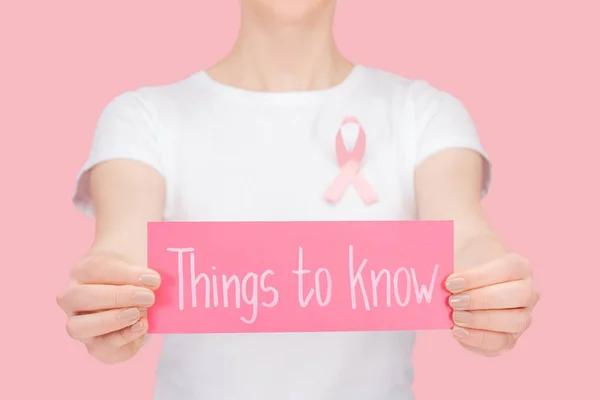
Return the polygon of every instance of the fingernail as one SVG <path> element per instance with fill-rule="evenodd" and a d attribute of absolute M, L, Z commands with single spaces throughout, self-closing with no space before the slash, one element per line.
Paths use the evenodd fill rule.
<path fill-rule="evenodd" d="M 160 277 L 154 274 L 144 274 L 140 276 L 140 281 L 143 285 L 151 287 L 158 287 L 160 284 Z"/>
<path fill-rule="evenodd" d="M 469 296 L 467 295 L 459 295 L 455 296 L 451 296 L 449 300 L 449 303 L 452 308 L 458 309 L 467 307 L 469 303 Z"/>
<path fill-rule="evenodd" d="M 133 295 L 133 301 L 136 305 L 143 306 L 148 306 L 153 304 L 154 300 L 154 294 L 149 292 L 139 292 Z"/>
<path fill-rule="evenodd" d="M 462 311 L 455 311 L 453 314 L 453 319 L 456 323 L 467 324 L 473 321 L 473 316 L 470 312 Z"/>
<path fill-rule="evenodd" d="M 466 282 L 464 278 L 454 278 L 447 280 L 446 285 L 447 290 L 454 292 L 459 291 L 465 288 L 466 286 Z"/>
<path fill-rule="evenodd" d="M 131 327 L 131 330 L 135 332 L 139 332 L 143 330 L 144 328 L 144 321 L 139 321 Z"/>
<path fill-rule="evenodd" d="M 454 327 L 452 332 L 453 336 L 457 338 L 457 339 L 461 339 L 465 338 L 469 335 L 468 331 L 462 328 Z"/>
<path fill-rule="evenodd" d="M 133 309 L 128 309 L 124 310 L 119 313 L 119 319 L 123 321 L 130 322 L 135 321 L 140 317 L 140 313 L 138 309 L 136 308 L 131 308 Z"/>

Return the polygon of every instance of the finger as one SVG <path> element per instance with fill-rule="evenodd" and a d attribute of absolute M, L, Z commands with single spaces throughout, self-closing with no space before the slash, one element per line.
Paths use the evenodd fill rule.
<path fill-rule="evenodd" d="M 524 332 L 531 324 L 531 312 L 522 309 L 516 310 L 505 310 L 475 311 L 471 312 L 465 311 L 454 311 L 453 318 L 455 325 L 465 328 L 516 334 Z"/>
<path fill-rule="evenodd" d="M 132 286 L 98 285 L 74 285 L 66 293 L 64 299 L 61 300 L 63 310 L 68 314 L 82 313 L 94 311 L 133 307 L 148 307 L 154 304 L 155 296 L 152 290 L 140 287 Z"/>
<path fill-rule="evenodd" d="M 161 281 L 160 276 L 157 272 L 147 268 L 135 265 L 113 258 L 105 256 L 93 256 L 85 259 L 78 263 L 72 270 L 72 278 L 76 281 L 83 284 L 133 285 L 138 286 L 143 286 L 154 289 L 160 286 Z"/>
<path fill-rule="evenodd" d="M 495 352 L 485 351 L 481 349 L 467 345 L 459 341 L 459 344 L 464 348 L 476 354 L 488 357 L 492 357 L 500 355 L 505 351 L 503 350 L 497 351 Z"/>
<path fill-rule="evenodd" d="M 446 281 L 446 288 L 453 293 L 458 293 L 473 289 L 511 281 L 522 280 L 531 277 L 531 267 L 528 261 L 522 257 L 514 254 L 510 254 L 500 258 L 496 259 L 480 266 L 463 270 L 450 275 Z"/>
<path fill-rule="evenodd" d="M 519 280 L 490 286 L 472 290 L 450 296 L 449 301 L 450 306 L 455 310 L 487 310 L 510 309 L 530 307 L 535 298 L 535 293 L 531 281 L 527 280 Z"/>
<path fill-rule="evenodd" d="M 137 307 L 140 312 L 140 318 L 144 318 L 147 319 L 147 308 L 139 307 Z M 77 315 L 91 314 L 98 313 L 98 311 L 92 311 L 90 312 L 86 312 L 78 313 Z M 106 310 L 101 310 L 104 311 L 108 311 Z"/>
<path fill-rule="evenodd" d="M 537 288 L 535 286 L 533 289 L 534 293 L 532 296 L 532 300 L 529 306 L 528 307 L 530 310 L 534 308 L 540 300 L 541 296 L 541 294 Z"/>
<path fill-rule="evenodd" d="M 82 340 L 104 335 L 130 326 L 137 322 L 140 318 L 140 311 L 136 308 L 129 308 L 127 309 L 117 309 L 95 313 L 71 316 L 67 321 L 67 331 L 70 336 L 75 339 Z"/>
<path fill-rule="evenodd" d="M 91 348 L 106 347 L 119 348 L 129 344 L 144 336 L 147 331 L 148 324 L 146 319 L 140 318 L 137 322 L 130 326 L 114 332 L 84 340 L 90 351 Z"/>
<path fill-rule="evenodd" d="M 510 349 L 514 346 L 514 335 L 507 333 L 493 332 L 489 331 L 463 328 L 461 327 L 455 327 L 452 332 L 454 338 L 464 345 L 488 354 L 497 354 Z"/>
<path fill-rule="evenodd" d="M 114 364 L 126 361 L 132 358 L 139 350 L 145 337 L 141 337 L 121 347 L 99 346 L 86 346 L 89 353 L 94 357 L 100 361 L 107 364 Z"/>

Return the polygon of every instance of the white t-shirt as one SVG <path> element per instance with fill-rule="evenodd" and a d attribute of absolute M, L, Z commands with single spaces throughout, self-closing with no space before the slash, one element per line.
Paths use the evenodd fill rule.
<path fill-rule="evenodd" d="M 89 158 L 80 172 L 74 202 L 79 209 L 93 216 L 87 172 L 94 165 L 105 160 L 121 158 L 139 160 L 157 169 L 166 178 L 167 196 L 164 220 L 180 221 L 408 220 L 416 218 L 413 175 L 417 165 L 433 153 L 449 148 L 468 148 L 481 153 L 486 161 L 486 191 L 489 183 L 489 166 L 470 116 L 458 100 L 422 81 L 409 80 L 389 72 L 357 65 L 341 84 L 327 90 L 281 93 L 262 93 L 243 90 L 214 81 L 203 71 L 173 84 L 138 89 L 118 96 L 105 109 L 98 124 Z M 413 374 L 411 358 L 415 332 L 351 332 L 347 333 L 309 333 L 213 335 L 165 335 L 156 378 L 155 400 L 411 400 Z M 380 198 L 377 204 L 366 206 L 356 192 L 350 189 L 334 207 L 323 199 L 323 194 L 338 171 L 335 155 L 335 138 L 343 118 L 356 117 L 366 132 L 367 146 L 362 172 Z M 343 128 L 346 141 L 352 134 L 353 125 Z"/>

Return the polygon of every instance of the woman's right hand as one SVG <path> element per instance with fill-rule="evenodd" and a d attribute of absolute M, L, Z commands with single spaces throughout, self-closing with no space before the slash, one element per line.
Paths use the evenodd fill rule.
<path fill-rule="evenodd" d="M 148 327 L 147 308 L 153 305 L 155 299 L 153 291 L 160 285 L 160 277 L 157 272 L 147 268 L 133 265 L 113 255 L 104 254 L 89 256 L 77 263 L 70 273 L 70 281 L 67 287 L 57 298 L 57 303 L 67 316 L 66 330 L 73 339 L 83 342 L 92 356 L 105 363 L 116 363 L 125 361 L 133 357 L 141 347 Z"/>

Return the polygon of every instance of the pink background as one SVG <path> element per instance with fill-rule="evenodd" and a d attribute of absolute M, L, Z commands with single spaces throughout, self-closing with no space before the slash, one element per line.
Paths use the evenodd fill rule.
<path fill-rule="evenodd" d="M 546 1 L 416 0 L 340 0 L 337 34 L 342 50 L 356 61 L 427 80 L 461 98 L 472 113 L 495 167 L 494 182 L 485 206 L 495 226 L 513 248 L 532 259 L 543 294 L 533 326 L 515 350 L 502 358 L 484 359 L 467 352 L 454 343 L 447 332 L 422 333 L 415 352 L 417 399 L 478 399 L 495 400 L 544 398 L 598 399 L 599 314 L 592 295 L 600 280 L 598 253 L 599 196 L 597 168 L 600 104 L 598 1 L 590 0 Z M 160 340 L 153 340 L 141 355 L 129 363 L 108 367 L 91 360 L 80 345 L 69 340 L 64 329 L 64 319 L 53 300 L 64 283 L 69 266 L 91 243 L 94 223 L 74 211 L 69 201 L 76 173 L 87 154 L 93 129 L 102 107 L 116 94 L 138 86 L 171 82 L 207 66 L 227 51 L 236 34 L 236 1 L 70 0 L 1 0 L 0 5 L 0 157 L 2 255 L 0 399 L 32 399 L 58 395 L 63 399 L 150 399 Z"/>

